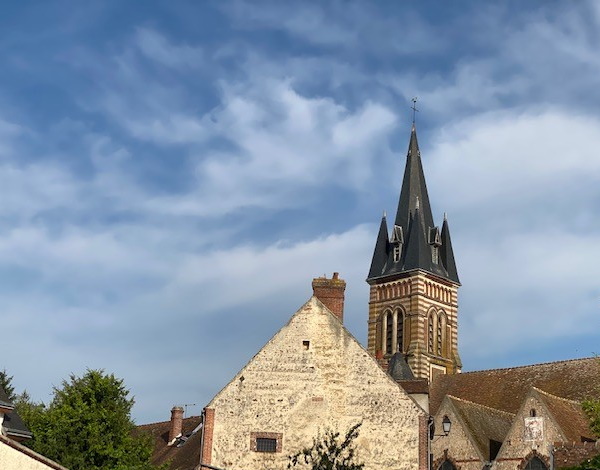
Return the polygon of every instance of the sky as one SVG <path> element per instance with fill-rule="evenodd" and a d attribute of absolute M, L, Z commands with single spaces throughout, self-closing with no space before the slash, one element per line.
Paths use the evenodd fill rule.
<path fill-rule="evenodd" d="M 365 345 L 368 307 L 367 275 L 382 212 L 395 213 L 410 134 L 412 97 L 418 97 L 417 131 L 434 218 L 439 226 L 447 212 L 462 287 L 459 291 L 459 349 L 465 371 L 584 357 L 600 353 L 600 8 L 598 2 L 514 1 L 498 2 L 234 1 L 53 1 L 4 2 L 0 21 L 0 313 L 2 329 L 0 364 L 12 377 L 15 388 L 47 403 L 63 380 L 97 367 L 122 378 L 136 400 L 132 415 L 138 424 L 167 420 L 173 405 L 186 405 L 187 415 L 196 415 L 311 295 L 311 278 L 338 271 L 347 282 L 345 322 L 349 330 Z"/>

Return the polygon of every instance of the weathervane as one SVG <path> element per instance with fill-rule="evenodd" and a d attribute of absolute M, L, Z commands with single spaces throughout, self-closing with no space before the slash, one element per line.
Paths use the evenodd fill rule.
<path fill-rule="evenodd" d="M 416 112 L 420 111 L 416 108 L 417 97 L 413 97 L 411 101 L 412 101 L 413 105 L 411 108 L 413 111 L 413 118 L 412 122 L 414 126 L 415 123 L 416 117 Z"/>

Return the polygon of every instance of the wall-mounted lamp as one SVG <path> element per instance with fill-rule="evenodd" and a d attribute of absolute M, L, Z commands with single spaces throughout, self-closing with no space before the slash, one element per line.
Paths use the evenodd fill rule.
<path fill-rule="evenodd" d="M 430 417 L 429 426 L 429 434 L 431 441 L 435 437 L 445 437 L 449 434 L 451 429 L 452 423 L 448 416 L 446 414 L 442 420 L 442 428 L 443 434 L 435 435 L 435 423 L 433 417 Z"/>

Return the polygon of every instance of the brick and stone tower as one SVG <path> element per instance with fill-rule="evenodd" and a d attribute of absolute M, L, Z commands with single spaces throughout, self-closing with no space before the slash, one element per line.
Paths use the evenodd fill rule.
<path fill-rule="evenodd" d="M 445 215 L 441 230 L 434 223 L 425 181 L 415 127 L 413 123 L 397 213 L 390 237 L 385 214 L 382 219 L 367 281 L 370 286 L 368 333 L 368 349 L 385 368 L 392 355 L 397 352 L 403 353 L 415 377 L 432 380 L 439 373 L 458 373 L 462 367 L 457 347 L 457 292 L 460 285 L 453 253 L 447 219 Z"/>

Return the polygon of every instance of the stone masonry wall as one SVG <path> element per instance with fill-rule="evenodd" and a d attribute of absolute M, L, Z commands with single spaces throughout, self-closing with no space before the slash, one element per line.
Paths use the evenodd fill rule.
<path fill-rule="evenodd" d="M 461 424 L 461 420 L 455 414 L 446 401 L 436 416 L 435 425 L 436 435 L 432 441 L 431 446 L 431 450 L 434 464 L 432 469 L 436 470 L 443 461 L 447 458 L 452 461 L 458 470 L 481 470 L 484 460 L 465 432 Z M 452 423 L 452 427 L 448 436 L 442 436 L 442 420 L 445 415 L 449 417 Z"/>
<path fill-rule="evenodd" d="M 512 427 L 505 439 L 493 466 L 493 470 L 518 470 L 525 461 L 528 456 L 536 455 L 549 466 L 550 461 L 551 447 L 554 443 L 564 439 L 557 427 L 545 410 L 545 406 L 538 400 L 534 397 L 529 397 L 522 408 L 520 413 L 516 416 Z M 524 418 L 528 416 L 531 409 L 535 409 L 537 416 L 544 417 L 543 430 L 543 439 L 538 441 L 524 441 L 525 429 Z"/>
<path fill-rule="evenodd" d="M 358 459 L 365 464 L 365 470 L 416 470 L 419 466 L 419 422 L 426 413 L 386 374 L 334 316 L 313 296 L 290 320 L 208 405 L 214 412 L 214 429 L 212 437 L 212 466 L 258 470 L 285 470 L 290 455 L 311 444 L 314 437 L 328 429 L 343 433 L 356 423 L 363 422 L 357 442 Z M 277 452 L 253 452 L 255 436 L 278 436 Z"/>

